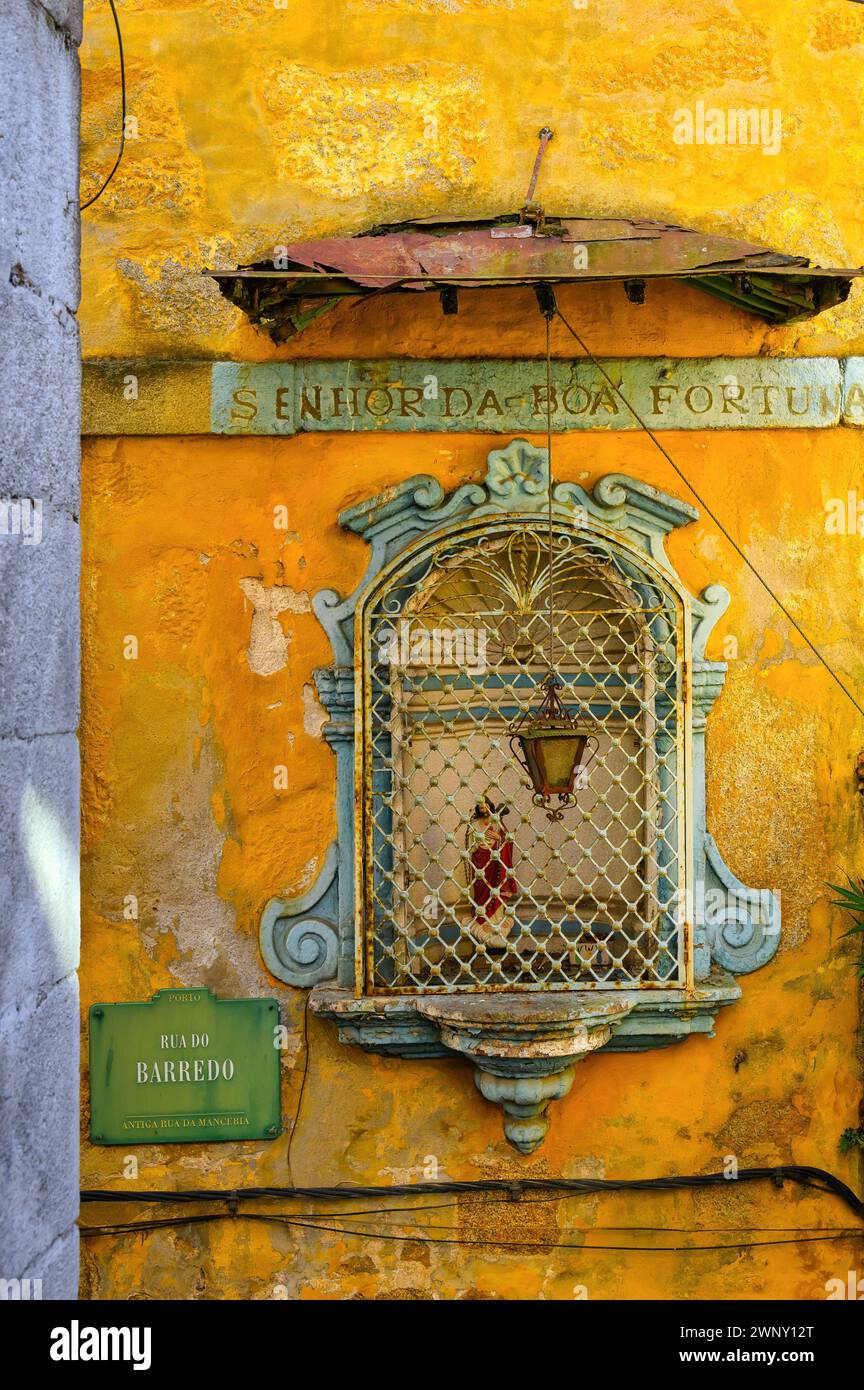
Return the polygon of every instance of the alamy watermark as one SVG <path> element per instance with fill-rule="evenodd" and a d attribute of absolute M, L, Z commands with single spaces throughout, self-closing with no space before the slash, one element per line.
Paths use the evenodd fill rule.
<path fill-rule="evenodd" d="M 0 1301 L 21 1301 L 42 1300 L 42 1278 L 0 1278 Z"/>
<path fill-rule="evenodd" d="M 782 144 L 782 114 L 780 108 L 721 108 L 707 105 L 700 99 L 693 108 L 678 108 L 673 114 L 673 141 L 680 145 L 747 146 L 761 149 L 763 155 L 777 156 Z"/>
<path fill-rule="evenodd" d="M 148 1370 L 151 1365 L 151 1328 L 132 1327 L 82 1326 L 77 1319 L 73 1319 L 69 1327 L 57 1326 L 51 1332 L 50 1357 L 52 1361 L 116 1361 L 131 1362 L 133 1370 Z"/>
<path fill-rule="evenodd" d="M 844 1278 L 832 1278 L 826 1281 L 825 1286 L 827 1301 L 845 1300 L 856 1301 L 864 1301 L 864 1275 L 859 1275 L 859 1271 L 849 1270 Z"/>
<path fill-rule="evenodd" d="M 42 523 L 42 498 L 18 498 L 0 497 L 0 537 L 20 537 L 24 545 L 38 545 L 41 541 L 43 532 Z"/>
<path fill-rule="evenodd" d="M 681 926 L 688 923 L 705 928 L 709 936 L 736 924 L 759 923 L 767 934 L 778 929 L 777 924 L 780 901 L 780 890 L 740 888 L 729 889 L 721 886 L 710 886 L 700 879 L 690 888 L 676 894 L 670 911 L 675 925 Z"/>
<path fill-rule="evenodd" d="M 849 490 L 845 498 L 828 498 L 824 504 L 825 510 L 824 530 L 827 535 L 864 536 L 864 498 L 857 491 Z"/>
<path fill-rule="evenodd" d="M 487 633 L 484 628 L 436 627 L 412 626 L 408 620 L 401 620 L 397 626 L 383 625 L 376 634 L 377 663 L 401 668 L 416 667 L 429 670 L 438 667 L 455 667 L 474 677 L 486 674 Z"/>

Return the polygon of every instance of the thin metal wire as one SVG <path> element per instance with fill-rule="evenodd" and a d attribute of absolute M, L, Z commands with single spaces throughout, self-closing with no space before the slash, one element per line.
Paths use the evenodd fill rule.
<path fill-rule="evenodd" d="M 656 447 L 681 479 L 751 572 L 857 711 L 864 717 L 864 708 L 854 697 L 808 635 L 764 578 L 709 505 L 696 489 L 619 387 L 588 347 L 585 342 L 558 309 L 557 314 L 560 321 L 581 347 L 588 358 L 609 384 Z"/>
<path fill-rule="evenodd" d="M 594 1252 L 671 1253 L 685 1254 L 732 1249 L 750 1249 L 810 1243 L 824 1243 L 847 1239 L 864 1240 L 864 1232 L 849 1232 L 811 1236 L 798 1235 L 788 1239 L 720 1242 L 696 1245 L 605 1245 L 542 1239 L 516 1241 L 491 1238 L 435 1237 L 414 1233 L 410 1238 L 426 1244 L 524 1250 L 576 1249 L 586 1255 Z M 125 1234 L 213 1222 L 245 1220 L 279 1224 L 294 1228 L 362 1238 L 368 1240 L 404 1242 L 406 1236 L 401 1233 L 345 1228 L 276 1213 L 270 1214 L 254 1212 L 225 1212 L 101 1226 L 79 1226 L 80 1235 L 87 1237 Z M 564 1233 L 588 1234 L 579 1227 L 578 1232 L 569 1230 Z"/>
<path fill-rule="evenodd" d="M 547 461 L 548 535 L 548 614 L 549 636 L 549 671 L 550 677 L 554 676 L 555 656 L 554 635 L 554 579 L 553 496 L 552 451 L 551 363 L 551 319 L 548 313 L 545 317 L 546 364 Z"/>
<path fill-rule="evenodd" d="M 93 205 L 102 195 L 110 183 L 119 167 L 125 147 L 126 95 L 125 64 L 122 38 L 120 26 L 114 0 L 108 0 L 113 17 L 117 35 L 121 88 L 121 116 L 119 149 L 112 169 L 97 192 L 86 202 L 80 205 L 81 212 Z"/>
<path fill-rule="evenodd" d="M 299 1121 L 308 1074 L 310 1059 L 308 1027 L 309 1005 L 309 992 L 307 989 L 304 1003 L 303 1018 L 304 1056 L 303 1070 L 296 1108 L 289 1135 L 286 1156 L 286 1166 L 293 1185 L 293 1173 L 291 1167 L 291 1152 L 297 1125 Z"/>

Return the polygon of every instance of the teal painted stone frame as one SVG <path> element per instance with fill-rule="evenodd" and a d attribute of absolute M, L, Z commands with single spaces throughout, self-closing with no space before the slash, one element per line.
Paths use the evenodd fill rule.
<path fill-rule="evenodd" d="M 727 868 L 705 822 L 705 733 L 707 717 L 723 686 L 727 664 L 705 658 L 706 641 L 731 598 L 722 585 L 710 585 L 698 596 L 690 595 L 692 724 L 690 755 L 693 902 L 687 908 L 693 927 L 693 989 L 620 990 L 605 999 L 580 993 L 530 996 L 364 997 L 355 976 L 355 614 L 378 574 L 406 548 L 427 535 L 440 538 L 481 517 L 537 518 L 548 506 L 548 452 L 516 438 L 505 447 L 489 452 L 484 484 L 468 483 L 447 494 L 435 477 L 418 475 L 340 513 L 340 524 L 370 544 L 369 562 L 357 589 L 345 599 L 330 589 L 315 594 L 312 607 L 330 638 L 334 664 L 314 673 L 319 697 L 330 718 L 322 733 L 336 754 L 337 833 L 312 888 L 297 898 L 273 898 L 266 906 L 259 931 L 262 954 L 270 972 L 290 985 L 314 988 L 312 1010 L 336 1022 L 342 1040 L 381 1054 L 407 1056 L 467 1054 L 478 1064 L 477 1083 L 483 1094 L 504 1105 L 507 1137 L 524 1153 L 537 1146 L 546 1129 L 545 1106 L 568 1090 L 573 1062 L 594 1049 L 637 1050 L 676 1042 L 693 1032 L 711 1032 L 717 1009 L 741 995 L 733 977 L 758 969 L 774 955 L 780 938 L 780 903 L 773 893 L 746 888 Z M 589 535 L 615 535 L 646 556 L 646 573 L 656 565 L 683 588 L 665 549 L 667 534 L 698 519 L 695 507 L 621 473 L 603 476 L 590 493 L 575 483 L 553 483 L 553 513 Z"/>

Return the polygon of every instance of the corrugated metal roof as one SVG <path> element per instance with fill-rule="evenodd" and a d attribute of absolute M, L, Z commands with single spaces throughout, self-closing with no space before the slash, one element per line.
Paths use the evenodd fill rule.
<path fill-rule="evenodd" d="M 454 310 L 453 290 L 521 284 L 622 281 L 637 300 L 646 280 L 687 279 L 692 285 L 776 324 L 810 317 L 846 298 L 853 278 L 864 273 L 864 268 L 818 268 L 803 257 L 782 255 L 760 245 L 653 221 L 616 218 L 594 219 L 544 215 L 539 210 L 530 220 L 520 213 L 492 219 L 428 219 L 372 229 L 356 236 L 310 240 L 282 247 L 277 267 L 271 262 L 228 270 L 210 270 L 225 295 L 278 342 L 295 335 L 315 317 L 343 297 L 436 290 L 447 292 L 449 312 Z"/>

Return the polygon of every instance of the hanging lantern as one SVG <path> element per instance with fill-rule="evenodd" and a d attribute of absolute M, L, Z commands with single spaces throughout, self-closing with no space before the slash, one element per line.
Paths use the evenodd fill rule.
<path fill-rule="evenodd" d="M 537 711 L 525 711 L 511 728 L 510 746 L 517 760 L 529 775 L 534 790 L 533 803 L 546 809 L 549 820 L 561 820 L 563 813 L 562 808 L 575 802 L 574 794 L 578 772 L 590 764 L 599 749 L 599 741 L 595 735 L 578 726 L 576 719 L 566 710 L 559 697 L 560 683 L 551 672 L 544 683 L 546 694 Z M 593 750 L 586 763 L 585 754 L 589 743 L 593 743 Z M 549 805 L 552 797 L 558 797 L 558 806 L 553 808 Z"/>
<path fill-rule="evenodd" d="M 594 758 L 599 750 L 599 740 L 596 735 L 578 725 L 577 720 L 563 705 L 558 693 L 562 686 L 555 674 L 555 581 L 552 458 L 552 386 L 550 324 L 557 310 L 554 293 L 549 285 L 534 287 L 540 309 L 546 321 L 547 502 L 548 509 L 547 592 L 548 674 L 543 684 L 546 694 L 537 711 L 526 710 L 510 728 L 510 746 L 515 758 L 529 775 L 534 791 L 534 804 L 545 808 L 549 821 L 563 820 L 563 807 L 574 804 L 578 775 Z M 585 754 L 589 743 L 593 743 L 593 750 L 586 763 Z M 551 807 L 550 802 L 553 797 L 558 797 L 557 807 Z"/>

